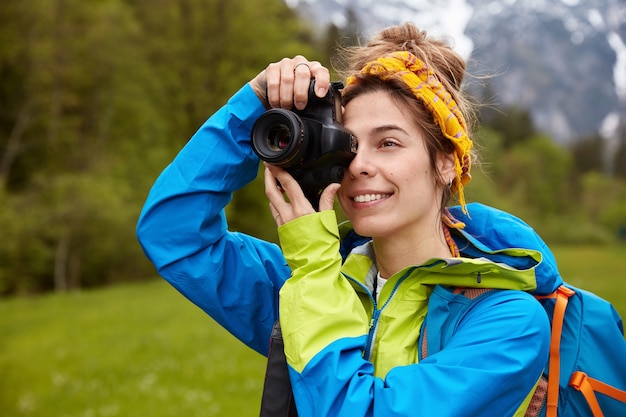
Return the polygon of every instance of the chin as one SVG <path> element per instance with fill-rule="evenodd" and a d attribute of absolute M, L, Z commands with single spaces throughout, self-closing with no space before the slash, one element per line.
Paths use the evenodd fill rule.
<path fill-rule="evenodd" d="M 367 220 L 369 221 L 361 221 L 357 220 L 352 222 L 352 226 L 356 232 L 361 236 L 368 237 L 373 237 L 381 234 L 382 229 L 384 229 L 380 223 L 375 221 Z"/>

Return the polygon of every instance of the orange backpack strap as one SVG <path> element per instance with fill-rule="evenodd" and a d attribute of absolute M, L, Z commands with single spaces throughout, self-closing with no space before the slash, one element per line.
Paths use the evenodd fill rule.
<path fill-rule="evenodd" d="M 626 403 L 626 391 L 621 390 L 593 378 L 589 377 L 586 373 L 579 371 L 573 373 L 569 384 L 583 394 L 591 409 L 594 417 L 604 417 L 596 397 L 595 392 L 598 392 Z"/>
<path fill-rule="evenodd" d="M 552 321 L 549 364 L 548 369 L 548 388 L 546 406 L 546 417 L 557 417 L 557 412 L 559 396 L 560 368 L 560 348 L 562 331 L 565 312 L 569 299 L 576 292 L 564 286 L 561 286 L 551 294 L 544 296 L 536 296 L 537 299 L 541 299 L 552 298 L 556 299 Z"/>

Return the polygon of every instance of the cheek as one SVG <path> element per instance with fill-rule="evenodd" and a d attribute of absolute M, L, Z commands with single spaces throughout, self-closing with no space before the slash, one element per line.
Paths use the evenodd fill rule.
<path fill-rule="evenodd" d="M 414 164 L 406 166 L 406 169 L 400 171 L 395 169 L 396 178 L 402 178 L 406 181 L 414 182 L 423 182 L 427 178 L 432 177 L 432 173 L 429 167 L 420 164 L 414 163 Z"/>
<path fill-rule="evenodd" d="M 337 199 L 340 206 L 344 212 L 349 208 L 352 202 L 352 201 L 348 196 L 343 193 L 343 187 L 341 187 L 337 195 Z"/>
<path fill-rule="evenodd" d="M 433 172 L 430 168 L 421 167 L 418 169 L 413 169 L 401 175 L 397 172 L 395 180 L 398 185 L 404 187 L 414 190 L 422 195 L 435 190 L 437 182 L 434 177 Z"/>

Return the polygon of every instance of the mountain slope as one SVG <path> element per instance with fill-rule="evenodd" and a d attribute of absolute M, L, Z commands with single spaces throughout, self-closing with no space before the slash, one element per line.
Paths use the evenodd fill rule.
<path fill-rule="evenodd" d="M 340 0 L 289 0 L 290 4 L 319 25 L 335 24 L 341 26 L 347 10 L 351 9 L 361 22 L 360 30 L 366 38 L 382 27 L 411 20 L 437 37 L 447 37 L 458 52 L 469 59 L 469 72 L 479 75 L 490 75 L 489 88 L 497 93 L 493 104 L 514 105 L 530 110 L 536 125 L 561 142 L 568 142 L 600 132 L 609 139 L 614 138 L 619 124 L 626 125 L 626 4 L 619 0 Z"/>

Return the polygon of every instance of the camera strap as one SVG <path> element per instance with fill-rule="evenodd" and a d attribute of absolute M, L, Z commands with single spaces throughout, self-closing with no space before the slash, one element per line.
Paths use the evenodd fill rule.
<path fill-rule="evenodd" d="M 284 349 L 284 345 L 279 321 L 277 320 L 274 325 L 272 330 L 264 386 L 261 403 L 260 417 L 298 417 L 293 396 Z"/>

